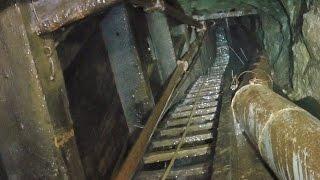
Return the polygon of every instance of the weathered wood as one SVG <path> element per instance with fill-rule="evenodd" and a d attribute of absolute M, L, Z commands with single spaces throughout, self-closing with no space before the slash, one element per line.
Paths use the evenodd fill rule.
<path fill-rule="evenodd" d="M 188 25 L 193 26 L 197 28 L 202 29 L 203 27 L 203 25 L 198 21 L 192 18 L 194 17 L 190 16 L 189 16 L 182 11 L 184 10 L 178 9 L 168 4 L 163 0 L 130 0 L 131 3 L 137 6 L 140 6 L 144 8 L 146 12 L 160 11 L 173 18 L 179 21 Z"/>
<path fill-rule="evenodd" d="M 200 109 L 194 110 L 193 115 L 194 116 L 201 116 L 209 114 L 211 114 L 215 113 L 216 109 L 216 107 L 209 107 L 205 109 Z M 188 111 L 180 112 L 175 112 L 170 115 L 171 118 L 182 118 L 190 116 L 190 115 L 192 111 L 192 110 Z"/>
<path fill-rule="evenodd" d="M 142 65 L 142 63 L 138 53 L 137 47 L 127 10 L 125 4 L 120 4 L 108 10 L 101 24 L 102 26 L 102 32 L 105 44 L 108 54 L 118 92 L 130 131 L 133 132 L 138 127 L 142 127 L 144 123 L 142 121 L 146 119 L 146 117 L 150 113 L 154 106 L 154 101 L 150 85 Z"/>
<path fill-rule="evenodd" d="M 0 71 L 2 75 L 0 78 L 0 103 L 1 137 L 6 139 L 1 139 L 0 151 L 5 170 L 9 178 L 27 179 L 50 178 L 60 178 L 81 179 L 85 178 L 75 142 L 72 120 L 70 116 L 63 76 L 51 38 L 41 38 L 32 33 L 30 23 L 31 20 L 29 15 L 31 10 L 28 3 L 12 3 L 12 5 L 1 11 L 0 18 L 0 30 L 1 34 L 0 45 L 0 64 Z"/>
<path fill-rule="evenodd" d="M 73 22 L 84 18 L 91 14 L 99 12 L 106 8 L 121 2 L 121 0 L 53 0 L 40 0 L 36 1 L 31 1 L 30 6 L 32 10 L 28 16 L 32 15 L 32 29 L 39 34 L 41 34 L 54 31 L 65 25 L 69 24 Z"/>
<path fill-rule="evenodd" d="M 213 87 L 215 89 L 220 89 L 220 87 L 218 84 L 210 87 L 203 88 L 200 92 L 203 92 L 212 91 Z M 198 92 L 194 89 L 196 88 L 192 88 L 190 91 L 191 94 L 194 93 Z"/>
<path fill-rule="evenodd" d="M 208 115 L 192 117 L 192 123 L 197 124 L 203 123 L 211 120 L 214 118 L 215 114 L 211 114 L 209 115 Z M 180 119 L 170 119 L 166 121 L 166 123 L 168 127 L 173 126 L 183 125 L 187 124 L 187 123 L 189 119 L 190 118 L 182 118 Z"/>
<path fill-rule="evenodd" d="M 119 171 L 114 174 L 114 178 L 119 180 L 132 178 L 135 172 L 139 165 L 149 143 L 149 141 L 155 130 L 159 122 L 167 111 L 168 106 L 171 100 L 173 94 L 175 90 L 183 76 L 185 72 L 188 68 L 188 64 L 192 62 L 197 52 L 202 41 L 202 36 L 200 36 L 199 39 L 192 44 L 192 48 L 188 51 L 182 59 L 182 61 L 178 63 L 176 68 L 170 79 L 170 80 L 163 93 L 153 110 L 145 126 L 139 136 L 136 142 L 133 146 Z"/>
<path fill-rule="evenodd" d="M 203 174 L 205 177 L 203 179 L 209 178 L 205 176 L 206 175 L 207 175 L 211 172 L 210 170 L 211 164 L 207 163 L 209 164 L 199 164 L 185 167 L 177 169 L 171 170 L 167 178 L 170 179 L 174 179 L 178 177 L 182 179 L 188 178 L 192 178 L 190 179 L 197 177 L 198 179 L 200 175 L 200 178 Z M 160 179 L 163 175 L 165 170 L 163 169 L 161 170 L 147 171 L 143 171 L 138 174 L 136 178 L 137 179 L 141 180 Z"/>
<path fill-rule="evenodd" d="M 201 97 L 201 101 L 202 103 L 206 103 L 217 100 L 219 98 L 219 94 L 215 94 L 217 95 L 205 96 Z M 183 103 L 186 104 L 192 104 L 197 103 L 196 100 L 196 98 L 188 98 L 184 100 Z"/>
<path fill-rule="evenodd" d="M 218 102 L 216 101 L 211 101 L 213 102 L 199 104 L 197 105 L 182 105 L 178 106 L 175 110 L 175 112 L 179 112 L 188 111 L 192 110 L 193 106 L 197 106 L 196 109 L 201 109 L 210 107 L 214 107 L 217 106 Z M 202 92 L 201 90 L 200 92 Z"/>
<path fill-rule="evenodd" d="M 186 137 L 184 143 L 185 144 L 191 144 L 195 142 L 199 142 L 209 140 L 213 138 L 212 134 L 213 133 L 209 132 L 204 134 L 191 135 Z M 151 143 L 151 147 L 154 148 L 165 147 L 177 145 L 181 140 L 181 138 L 174 138 L 170 139 L 167 139 L 154 141 Z"/>
<path fill-rule="evenodd" d="M 161 85 L 163 85 L 167 80 L 170 76 L 174 70 L 176 66 L 176 60 L 175 53 L 169 27 L 167 20 L 167 17 L 163 14 L 159 12 L 151 12 L 153 13 L 148 13 L 146 14 L 149 32 L 150 33 L 152 54 L 155 57 L 153 57 L 157 63 L 156 63 L 159 67 L 159 74 L 161 81 Z"/>
<path fill-rule="evenodd" d="M 202 21 L 209 20 L 220 19 L 232 17 L 239 17 L 243 16 L 254 15 L 258 14 L 257 10 L 252 8 L 253 9 L 241 9 L 239 10 L 226 12 L 214 13 L 206 15 L 199 15 L 193 16 L 194 19 Z"/>
<path fill-rule="evenodd" d="M 161 97 L 159 101 L 156 105 L 149 118 L 144 128 L 140 134 L 138 139 L 134 145 L 129 153 L 129 154 L 122 167 L 118 173 L 116 177 L 116 179 L 129 179 L 133 176 L 136 169 L 137 168 L 149 142 L 150 137 L 151 137 L 154 132 L 155 128 L 164 114 L 165 114 L 166 109 L 172 93 L 179 82 L 184 72 L 184 68 L 185 68 L 183 64 L 179 64 L 176 69 L 170 80 L 170 81 L 166 89 Z"/>
<path fill-rule="evenodd" d="M 210 91 L 200 92 L 199 91 L 199 95 L 203 96 L 207 96 L 211 95 L 218 94 L 220 90 L 217 88 L 218 89 L 214 89 Z M 186 98 L 191 98 L 196 97 L 196 93 L 191 93 L 187 95 Z"/>
<path fill-rule="evenodd" d="M 189 148 L 181 149 L 181 150 L 177 152 L 176 158 L 178 159 L 186 157 L 200 156 L 208 154 L 210 154 L 212 149 L 211 144 L 207 144 L 203 145 Z M 177 150 L 173 149 L 175 150 L 165 151 L 161 151 L 150 153 L 144 156 L 143 161 L 146 164 L 154 163 L 162 161 L 166 161 L 171 160 L 176 151 Z"/>
<path fill-rule="evenodd" d="M 176 127 L 178 128 L 174 128 L 166 129 L 162 130 L 159 132 L 160 136 L 177 136 L 184 132 L 185 128 L 186 127 Z M 208 130 L 213 128 L 213 122 L 209 122 L 204 124 L 199 124 L 191 125 L 188 129 L 188 133 L 190 133 L 204 130 Z"/>

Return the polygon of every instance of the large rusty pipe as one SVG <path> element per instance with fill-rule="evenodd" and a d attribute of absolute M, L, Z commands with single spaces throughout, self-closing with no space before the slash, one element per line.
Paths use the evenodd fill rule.
<path fill-rule="evenodd" d="M 244 75 L 243 86 L 236 93 L 232 101 L 232 109 L 234 117 L 239 123 L 251 141 L 257 148 L 263 158 L 279 179 L 320 179 L 320 121 L 305 110 L 299 107 L 290 101 L 272 91 L 272 84 L 268 69 L 267 59 L 263 57 L 259 57 L 258 62 L 254 65 L 253 69 Z"/>

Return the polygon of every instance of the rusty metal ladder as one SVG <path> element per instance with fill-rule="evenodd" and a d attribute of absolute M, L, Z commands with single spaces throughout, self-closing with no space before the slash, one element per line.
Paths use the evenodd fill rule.
<path fill-rule="evenodd" d="M 172 109 L 168 114 L 161 122 L 152 138 L 147 152 L 143 158 L 144 167 L 136 174 L 135 179 L 183 179 L 187 178 L 206 179 L 211 177 L 212 169 L 212 163 L 214 155 L 214 146 L 217 124 L 219 113 L 219 101 L 221 94 L 223 75 L 229 62 L 229 48 L 223 28 L 218 28 L 216 33 L 217 41 L 217 55 L 213 66 L 209 68 L 208 75 L 204 75 L 199 77 L 196 82 L 192 85 L 183 101 Z"/>

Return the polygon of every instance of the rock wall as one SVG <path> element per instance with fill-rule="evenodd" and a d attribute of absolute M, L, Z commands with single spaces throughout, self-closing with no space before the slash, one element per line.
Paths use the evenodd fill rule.
<path fill-rule="evenodd" d="M 313 0 L 274 0 L 270 1 L 250 0 L 238 0 L 234 1 L 228 0 L 195 0 L 191 1 L 185 0 L 178 0 L 186 12 L 190 14 L 205 15 L 227 9 L 238 9 L 252 7 L 258 9 L 261 21 L 260 26 L 257 32 L 260 41 L 269 57 L 273 71 L 272 73 L 276 89 L 287 95 L 292 100 L 298 102 L 299 105 L 303 106 L 311 111 L 316 107 L 320 107 L 320 81 L 317 80 L 320 75 L 320 54 L 318 53 L 320 49 L 319 33 L 320 25 L 320 2 Z M 319 115 L 312 113 L 320 118 L 320 112 Z"/>
<path fill-rule="evenodd" d="M 298 35 L 298 37 L 292 48 L 293 54 L 294 69 L 293 74 L 293 90 L 289 96 L 291 98 L 294 100 L 299 100 L 310 96 L 314 98 L 318 101 L 320 101 L 320 91 L 319 87 L 320 83 L 317 78 L 320 76 L 319 66 L 320 68 L 320 56 L 318 53 L 320 49 L 319 33 L 320 23 L 320 17 L 319 8 L 320 6 L 316 5 L 313 5 L 308 8 L 307 12 L 300 15 L 303 17 L 301 31 Z"/>

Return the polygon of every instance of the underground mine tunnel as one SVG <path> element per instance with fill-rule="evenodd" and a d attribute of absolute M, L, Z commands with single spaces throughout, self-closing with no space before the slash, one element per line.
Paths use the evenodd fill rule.
<path fill-rule="evenodd" d="M 126 0 L 0 0 L 0 179 L 147 179 L 320 179 L 320 66 L 320 44 L 318 32 L 320 28 L 320 2 L 314 0 Z"/>

